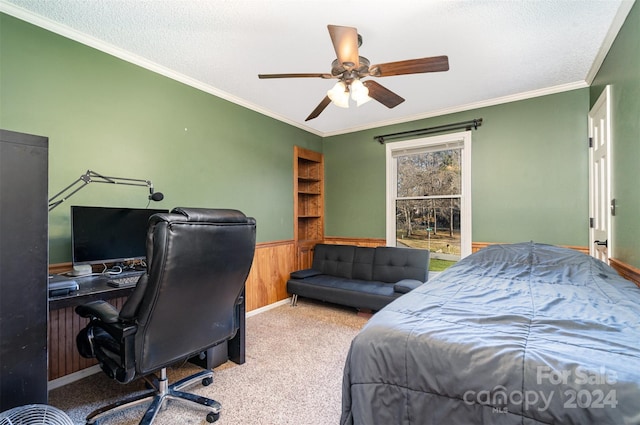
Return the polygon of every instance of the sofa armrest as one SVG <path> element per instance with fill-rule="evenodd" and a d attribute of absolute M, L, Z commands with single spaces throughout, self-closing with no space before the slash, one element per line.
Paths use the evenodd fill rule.
<path fill-rule="evenodd" d="M 301 270 L 295 271 L 290 274 L 290 278 L 295 279 L 302 279 L 322 274 L 322 272 L 312 269 L 303 269 L 305 270 Z"/>
<path fill-rule="evenodd" d="M 394 292 L 403 293 L 407 293 L 425 283 L 418 280 L 412 279 L 404 279 L 399 281 L 394 284 Z"/>

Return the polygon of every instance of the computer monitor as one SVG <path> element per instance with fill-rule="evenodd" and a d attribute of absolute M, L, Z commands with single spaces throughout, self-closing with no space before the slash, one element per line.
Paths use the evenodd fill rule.
<path fill-rule="evenodd" d="M 77 206 L 71 206 L 71 224 L 72 260 L 74 265 L 113 263 L 135 260 L 142 260 L 146 258 L 146 235 L 150 216 L 156 213 L 165 213 L 169 210 L 159 209 L 147 209 Z"/>

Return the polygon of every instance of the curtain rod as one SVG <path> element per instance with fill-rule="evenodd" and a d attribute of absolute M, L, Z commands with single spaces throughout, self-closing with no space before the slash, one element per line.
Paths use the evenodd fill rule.
<path fill-rule="evenodd" d="M 472 129 L 476 129 L 482 125 L 483 118 L 479 118 L 468 121 L 449 124 L 427 128 L 402 132 L 388 134 L 384 135 L 374 136 L 374 139 L 378 141 L 380 144 L 384 144 L 389 139 L 396 139 L 438 133 L 461 129 L 464 129 L 468 131 Z"/>

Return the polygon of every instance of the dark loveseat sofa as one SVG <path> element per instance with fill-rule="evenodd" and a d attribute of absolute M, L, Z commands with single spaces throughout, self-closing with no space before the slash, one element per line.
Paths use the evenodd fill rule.
<path fill-rule="evenodd" d="M 314 250 L 312 268 L 293 272 L 287 283 L 287 290 L 292 296 L 292 304 L 295 305 L 298 296 L 306 297 L 353 307 L 363 310 L 379 310 L 393 300 L 426 282 L 428 278 L 429 260 L 429 251 L 418 249 L 387 247 L 362 247 L 346 245 L 317 244 Z"/>

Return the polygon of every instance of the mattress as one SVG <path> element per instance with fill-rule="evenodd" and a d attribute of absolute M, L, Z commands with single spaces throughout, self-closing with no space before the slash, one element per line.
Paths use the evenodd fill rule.
<path fill-rule="evenodd" d="M 605 263 L 574 250 L 530 242 L 518 244 L 489 246 L 462 260 L 434 279 L 392 302 L 373 316 L 352 342 L 344 369 L 341 424 L 448 424 L 640 424 L 640 288 L 622 278 Z"/>

